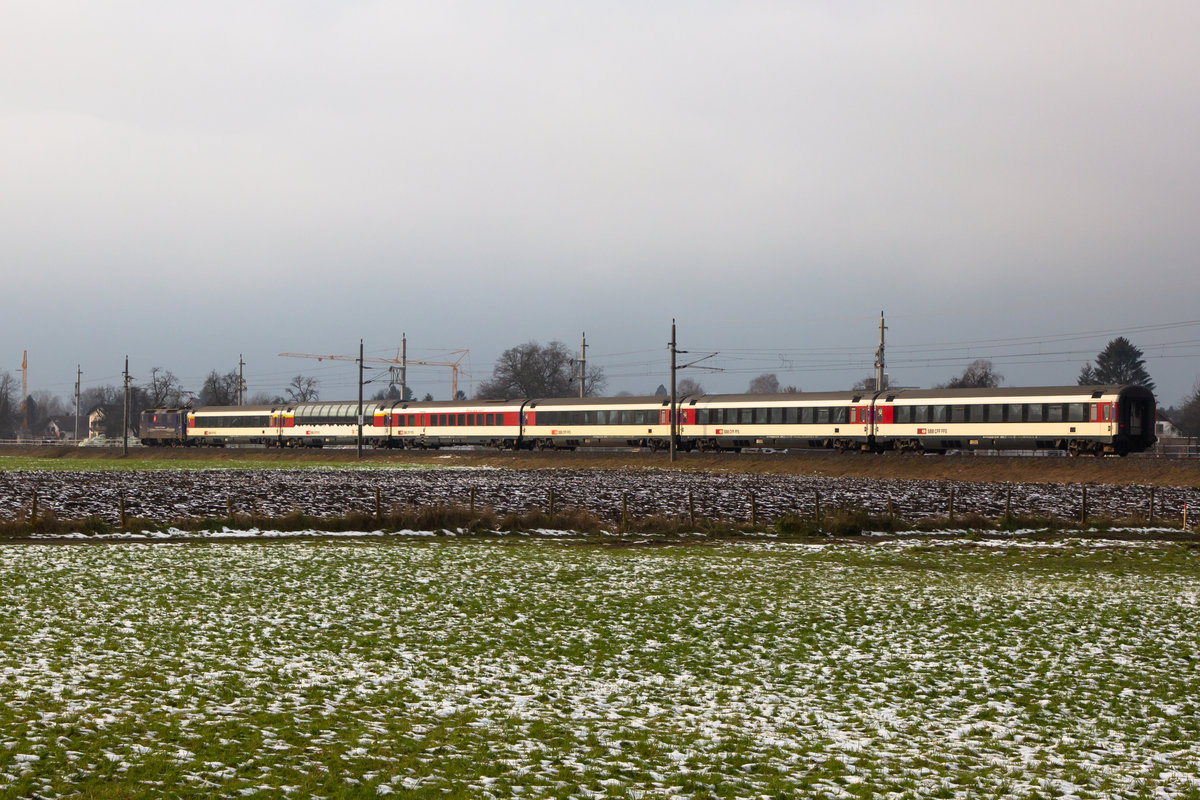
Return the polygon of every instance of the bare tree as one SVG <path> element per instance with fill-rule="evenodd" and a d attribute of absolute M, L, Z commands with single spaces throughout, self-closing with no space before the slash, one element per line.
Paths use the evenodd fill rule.
<path fill-rule="evenodd" d="M 320 381 L 313 377 L 297 374 L 286 389 L 288 397 L 291 402 L 308 402 L 317 400 L 319 396 L 318 386 Z"/>
<path fill-rule="evenodd" d="M 0 370 L 0 438 L 7 439 L 14 438 L 16 433 L 16 405 L 17 383 L 15 378 L 7 370 Z"/>
<path fill-rule="evenodd" d="M 415 395 L 411 387 L 405 386 L 403 398 L 398 384 L 389 384 L 389 386 L 376 392 L 370 399 L 375 402 L 390 402 L 415 399 Z"/>
<path fill-rule="evenodd" d="M 481 382 L 476 396 L 485 399 L 544 397 L 567 397 L 578 393 L 578 376 L 572 372 L 573 357 L 563 343 L 555 341 L 544 346 L 533 341 L 505 350 L 496 363 L 491 378 Z M 603 390 L 606 380 L 600 367 L 590 367 L 585 375 L 584 394 L 593 397 Z"/>
<path fill-rule="evenodd" d="M 1176 416 L 1179 428 L 1190 437 L 1200 437 L 1200 380 L 1193 387 L 1191 395 L 1185 400 L 1181 409 Z"/>
<path fill-rule="evenodd" d="M 166 408 L 184 406 L 185 392 L 180 382 L 171 371 L 158 367 L 152 367 L 150 374 L 150 379 L 142 388 L 147 406 L 151 408 Z"/>
<path fill-rule="evenodd" d="M 199 395 L 199 403 L 203 406 L 230 406 L 236 404 L 240 382 L 237 370 L 222 375 L 213 370 L 206 378 Z"/>
<path fill-rule="evenodd" d="M 749 381 L 748 393 L 753 394 L 772 394 L 781 392 L 780 384 L 777 375 L 773 373 L 765 373 Z"/>
<path fill-rule="evenodd" d="M 1003 380 L 1003 375 L 996 372 L 992 362 L 986 359 L 976 359 L 964 371 L 962 375 L 951 380 L 938 388 L 996 388 Z"/>
<path fill-rule="evenodd" d="M 269 392 L 259 391 L 245 400 L 248 405 L 281 405 L 285 403 L 284 398 L 277 394 L 273 395 Z"/>
<path fill-rule="evenodd" d="M 876 391 L 876 378 L 874 375 L 870 375 L 859 381 L 851 387 L 851 391 L 873 392 Z"/>
<path fill-rule="evenodd" d="M 676 381 L 676 396 L 681 397 L 691 395 L 700 395 L 704 394 L 704 390 L 701 384 L 696 380 L 689 378 L 683 378 Z"/>

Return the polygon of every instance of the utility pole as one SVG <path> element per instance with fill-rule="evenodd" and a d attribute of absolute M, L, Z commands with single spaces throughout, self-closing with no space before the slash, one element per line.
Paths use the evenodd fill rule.
<path fill-rule="evenodd" d="M 23 435 L 32 435 L 30 428 L 28 382 L 28 373 L 27 350 L 23 350 L 22 366 L 22 389 L 20 401 L 21 403 L 21 427 L 24 434 L 18 434 L 19 438 Z"/>
<path fill-rule="evenodd" d="M 123 419 L 123 451 L 124 455 L 128 455 L 129 410 L 130 392 L 129 386 L 130 382 L 128 364 L 128 357 L 126 354 L 125 361 L 125 366 L 123 378 L 124 388 Z"/>
<path fill-rule="evenodd" d="M 74 427 L 74 438 L 77 443 L 79 440 L 79 424 L 80 402 L 81 370 L 79 365 L 77 365 L 77 376 L 75 384 L 75 404 Z"/>
<path fill-rule="evenodd" d="M 239 353 L 238 384 L 238 394 L 237 405 L 240 406 L 244 405 L 244 391 L 245 387 L 244 374 L 244 366 L 243 355 Z"/>
<path fill-rule="evenodd" d="M 401 402 L 406 401 L 406 368 L 407 364 L 406 347 L 406 334 L 402 332 L 402 338 L 399 369 Z"/>
<path fill-rule="evenodd" d="M 886 388 L 884 371 L 885 367 L 885 332 L 886 328 L 883 311 L 881 311 L 879 325 L 879 344 L 876 353 L 875 363 L 876 391 L 881 391 Z"/>
<path fill-rule="evenodd" d="M 580 362 L 579 377 L 579 395 L 581 399 L 585 396 L 586 357 L 586 351 L 587 347 L 586 340 L 586 333 L 581 333 L 581 346 L 579 364 Z"/>
<path fill-rule="evenodd" d="M 670 461 L 674 462 L 676 458 L 679 429 L 679 414 L 676 407 L 678 400 L 677 396 L 676 377 L 678 370 L 694 367 L 714 371 L 722 371 L 721 368 L 705 366 L 696 366 L 701 362 L 714 357 L 719 353 L 712 353 L 693 360 L 681 366 L 677 366 L 677 355 L 689 352 L 677 349 L 676 330 L 676 322 L 673 317 L 671 329 L 671 339 L 668 345 L 670 356 Z"/>
<path fill-rule="evenodd" d="M 676 374 L 677 370 L 676 363 L 677 348 L 676 335 L 676 322 L 673 317 L 671 328 L 671 338 L 669 343 L 670 359 L 670 432 L 669 459 L 672 463 L 676 461 L 677 437 L 676 392 Z"/>
<path fill-rule="evenodd" d="M 358 403 L 357 426 L 357 458 L 362 459 L 363 441 L 363 390 L 364 368 L 364 358 L 363 341 L 360 337 L 360 348 L 358 360 Z"/>

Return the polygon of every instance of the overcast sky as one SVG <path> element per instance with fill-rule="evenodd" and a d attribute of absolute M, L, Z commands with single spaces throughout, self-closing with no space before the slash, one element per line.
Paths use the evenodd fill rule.
<path fill-rule="evenodd" d="M 509 2 L 0 2 L 0 260 L 3 264 L 0 367 L 19 376 L 22 351 L 28 350 L 30 388 L 68 395 L 79 364 L 85 386 L 118 382 L 125 354 L 136 380 L 163 366 L 197 390 L 209 370 L 230 371 L 244 355 L 249 391 L 279 392 L 297 372 L 321 378 L 323 400 L 354 396 L 353 365 L 280 358 L 279 351 L 353 354 L 361 337 L 370 356 L 394 356 L 406 332 L 410 359 L 446 360 L 448 349 L 468 348 L 475 381 L 487 377 L 499 352 L 521 342 L 561 340 L 574 350 L 586 330 L 591 363 L 606 368 L 610 391 L 649 392 L 666 380 L 670 319 L 678 319 L 680 347 L 725 372 L 685 372 L 711 391 L 740 391 L 762 371 L 809 391 L 845 389 L 871 373 L 881 310 L 887 314 L 888 371 L 894 384 L 928 387 L 957 375 L 975 358 L 991 358 L 1009 386 L 1074 383 L 1081 366 L 1118 334 L 1142 347 L 1163 405 L 1181 400 L 1200 376 L 1200 3 L 1188 2 Z M 409 382 L 420 394 L 449 395 L 448 370 L 412 367 Z"/>

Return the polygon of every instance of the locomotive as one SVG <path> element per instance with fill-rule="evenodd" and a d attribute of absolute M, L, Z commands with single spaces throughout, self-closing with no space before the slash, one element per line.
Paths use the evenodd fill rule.
<path fill-rule="evenodd" d="M 1155 399 L 1146 387 L 1111 385 L 1054 387 L 922 390 L 918 389 L 821 393 L 686 395 L 676 400 L 677 446 L 680 450 L 731 451 L 758 448 L 883 452 L 943 453 L 949 450 L 1048 450 L 1080 455 L 1122 455 L 1147 450 L 1154 442 Z M 287 447 L 320 447 L 361 442 L 365 447 L 425 449 L 458 446 L 543 450 L 606 447 L 664 449 L 670 445 L 672 408 L 668 397 L 540 398 L 419 402 L 415 401 L 374 401 L 360 405 L 356 402 L 306 402 L 251 406 L 149 409 L 141 413 L 141 441 L 148 446 L 222 446 L 239 444 Z"/>

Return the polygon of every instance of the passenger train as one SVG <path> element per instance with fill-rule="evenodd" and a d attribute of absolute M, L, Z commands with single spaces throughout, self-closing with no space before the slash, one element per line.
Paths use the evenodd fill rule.
<path fill-rule="evenodd" d="M 1064 387 L 861 391 L 855 392 L 683 396 L 676 401 L 677 449 L 700 451 L 736 451 L 755 448 L 794 449 L 834 449 L 839 451 L 941 453 L 951 450 L 1055 450 L 1072 454 L 1119 455 L 1143 451 L 1154 443 L 1155 399 L 1148 389 L 1137 386 L 1072 386 Z M 362 446 L 384 448 L 432 448 L 470 446 L 512 449 L 573 449 L 587 447 L 668 448 L 671 434 L 670 399 L 655 397 L 515 399 L 436 402 L 394 401 L 363 403 L 361 422 Z M 358 402 L 306 402 L 253 406 L 152 409 L 142 412 L 140 432 L 143 445 L 222 446 L 236 444 L 289 447 L 313 447 L 357 443 L 361 434 Z"/>

